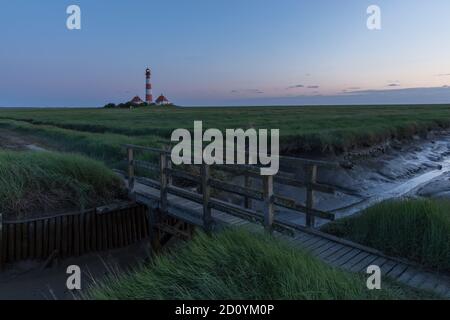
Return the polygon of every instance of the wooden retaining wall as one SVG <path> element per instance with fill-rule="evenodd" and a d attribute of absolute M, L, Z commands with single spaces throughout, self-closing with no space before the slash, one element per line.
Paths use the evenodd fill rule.
<path fill-rule="evenodd" d="M 104 206 L 103 210 L 93 209 L 83 213 L 68 213 L 49 217 L 18 221 L 3 221 L 0 213 L 0 268 L 6 263 L 16 262 L 23 260 L 46 260 L 53 256 L 63 257 L 71 257 L 93 252 L 119 248 L 129 246 L 149 237 L 149 226 L 146 206 L 137 204 L 126 204 L 128 205 L 109 209 Z"/>

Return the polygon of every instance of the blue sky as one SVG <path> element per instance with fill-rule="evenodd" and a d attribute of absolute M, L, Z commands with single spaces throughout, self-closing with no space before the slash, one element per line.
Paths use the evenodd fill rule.
<path fill-rule="evenodd" d="M 348 0 L 344 1 L 324 0 L 132 0 L 84 0 L 80 1 L 50 0 L 37 1 L 25 0 L 0 0 L 0 106 L 100 106 L 108 102 L 123 102 L 135 95 L 144 96 L 144 72 L 147 65 L 153 69 L 154 94 L 164 93 L 174 102 L 181 105 L 254 105 L 277 104 L 450 103 L 450 0 Z M 82 30 L 69 31 L 66 27 L 66 8 L 72 4 L 80 5 L 82 12 Z M 366 28 L 367 6 L 377 4 L 382 12 L 382 30 L 372 32 Z"/>

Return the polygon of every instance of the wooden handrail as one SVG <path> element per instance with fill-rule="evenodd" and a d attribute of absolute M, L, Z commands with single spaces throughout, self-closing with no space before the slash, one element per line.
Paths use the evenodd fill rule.
<path fill-rule="evenodd" d="M 265 228 L 268 232 L 272 232 L 275 219 L 275 205 L 306 214 L 306 227 L 315 227 L 315 217 L 331 220 L 336 219 L 333 214 L 314 209 L 315 201 L 315 192 L 334 194 L 335 188 L 317 182 L 317 170 L 318 166 L 336 167 L 337 163 L 332 163 L 305 159 L 287 158 L 288 161 L 300 160 L 305 165 L 306 177 L 306 182 L 295 180 L 286 175 L 268 176 L 261 176 L 258 167 L 249 165 L 235 166 L 226 165 L 213 167 L 216 169 L 244 176 L 245 180 L 243 187 L 216 179 L 211 177 L 211 166 L 205 164 L 201 165 L 201 174 L 190 173 L 185 171 L 171 168 L 170 151 L 153 148 L 130 145 L 126 145 L 128 156 L 128 184 L 130 195 L 134 190 L 135 182 L 155 188 L 160 190 L 160 208 L 162 212 L 167 213 L 169 208 L 168 199 L 169 193 L 195 202 L 203 206 L 203 225 L 207 233 L 211 231 L 213 222 L 210 209 L 219 207 L 222 211 L 237 215 L 236 206 L 211 197 L 211 189 L 216 189 L 244 197 L 244 206 L 239 210 L 239 214 L 250 216 L 255 213 L 251 210 L 251 199 L 260 201 L 264 203 L 262 219 Z M 158 171 L 157 167 L 148 162 L 135 159 L 134 149 L 152 152 L 158 152 L 160 158 L 159 165 L 160 181 L 135 176 L 135 167 L 140 167 L 154 171 Z M 302 188 L 306 189 L 306 205 L 304 206 L 291 199 L 275 195 L 274 190 L 274 183 Z M 201 194 L 188 191 L 173 186 L 172 181 L 173 177 L 184 179 L 198 184 L 201 188 Z M 251 188 L 251 178 L 262 180 L 263 186 L 262 192 Z"/>

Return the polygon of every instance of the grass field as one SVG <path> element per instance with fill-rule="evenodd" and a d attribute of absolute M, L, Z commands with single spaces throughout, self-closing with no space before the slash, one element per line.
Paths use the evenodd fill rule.
<path fill-rule="evenodd" d="M 340 220 L 325 226 L 323 231 L 378 249 L 389 255 L 406 258 L 432 268 L 450 273 L 450 202 L 434 200 L 411 200 L 409 201 L 395 201 L 383 203 L 370 208 L 360 215 Z"/>
<path fill-rule="evenodd" d="M 9 218 L 20 218 L 35 215 L 40 216 L 62 210 L 85 208 L 107 204 L 111 201 L 124 196 L 124 187 L 122 181 L 111 171 L 102 164 L 94 160 L 79 155 L 44 152 L 37 153 L 33 152 L 0 152 L 0 211 Z"/>
<path fill-rule="evenodd" d="M 295 154 L 305 152 L 340 152 L 354 148 L 376 144 L 391 138 L 405 138 L 434 129 L 450 127 L 450 105 L 435 105 L 433 106 L 391 106 L 275 107 L 213 108 L 194 108 L 156 107 L 149 109 L 120 110 L 102 109 L 2 109 L 0 115 L 0 126 L 26 131 L 59 142 L 67 142 L 66 148 L 103 158 L 109 158 L 115 153 L 120 144 L 129 142 L 151 146 L 159 146 L 169 141 L 172 131 L 177 128 L 192 129 L 194 120 L 202 120 L 205 128 L 257 128 L 280 129 L 282 154 Z"/>
<path fill-rule="evenodd" d="M 382 290 L 369 291 L 366 286 L 366 279 L 362 276 L 348 273 L 329 267 L 306 253 L 274 239 L 267 235 L 256 235 L 240 230 L 234 230 L 215 235 L 211 238 L 204 235 L 198 235 L 189 244 L 173 253 L 159 256 L 149 265 L 135 271 L 128 275 L 117 276 L 106 280 L 91 290 L 88 299 L 126 300 L 133 299 L 169 299 L 208 300 L 212 299 L 237 300 L 245 299 L 256 300 L 272 300 L 287 299 L 291 300 L 350 299 L 414 299 L 433 298 L 426 294 L 402 287 L 383 281 Z"/>

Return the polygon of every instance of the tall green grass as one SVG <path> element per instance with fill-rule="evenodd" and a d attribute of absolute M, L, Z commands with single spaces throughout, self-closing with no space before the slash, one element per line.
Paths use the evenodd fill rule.
<path fill-rule="evenodd" d="M 130 110 L 98 109 L 2 109 L 0 118 L 28 122 L 36 127 L 47 126 L 86 133 L 100 134 L 111 135 L 112 139 L 126 136 L 137 141 L 144 136 L 158 137 L 167 142 L 173 130 L 180 128 L 193 129 L 194 120 L 202 120 L 205 128 L 217 128 L 223 130 L 229 128 L 247 128 L 280 129 L 282 153 L 321 152 L 339 152 L 380 143 L 392 138 L 408 138 L 415 134 L 424 134 L 429 130 L 450 126 L 450 105 L 416 105 L 414 106 L 335 106 L 289 107 L 189 108 L 167 108 L 155 107 Z"/>
<path fill-rule="evenodd" d="M 10 218 L 20 218 L 49 213 L 62 210 L 85 208 L 92 206 L 103 205 L 118 198 L 122 198 L 126 195 L 122 181 L 112 172 L 101 163 L 79 155 L 48 152 L 0 152 L 0 211 Z"/>
<path fill-rule="evenodd" d="M 450 202 L 443 200 L 406 200 L 385 202 L 368 209 L 359 216 L 343 219 L 327 225 L 323 229 L 323 231 L 378 249 L 389 255 L 403 257 L 417 262 L 426 266 L 450 273 Z"/>
<path fill-rule="evenodd" d="M 381 291 L 369 291 L 366 286 L 366 280 L 361 276 L 340 271 L 327 266 L 315 258 L 267 235 L 255 234 L 240 230 L 229 230 L 213 236 L 197 235 L 193 241 L 169 254 L 156 257 L 152 263 L 126 275 L 118 275 L 102 282 L 92 289 L 86 298 L 91 299 L 110 299 L 114 300 L 133 299 L 186 299 L 190 300 L 205 299 L 249 299 L 253 300 L 286 299 L 404 299 L 423 298 L 424 296 L 413 291 L 385 283 Z"/>
<path fill-rule="evenodd" d="M 129 137 L 124 135 L 108 133 L 96 133 L 77 131 L 46 125 L 37 125 L 22 121 L 6 120 L 0 120 L 0 128 L 4 128 L 22 133 L 26 135 L 30 135 L 34 138 L 40 138 L 44 140 L 49 144 L 55 147 L 59 150 L 70 152 L 77 152 L 102 161 L 112 166 L 114 166 L 125 158 L 125 150 L 122 145 L 129 144 L 134 144 L 146 146 L 160 147 L 164 144 L 161 138 L 153 136 Z"/>

